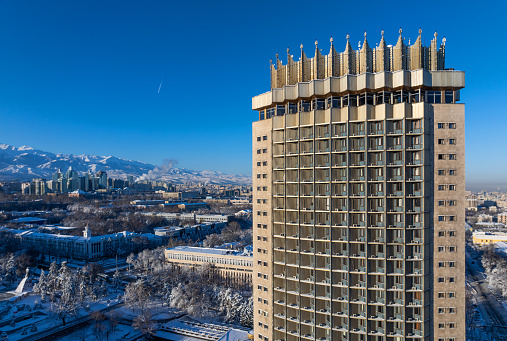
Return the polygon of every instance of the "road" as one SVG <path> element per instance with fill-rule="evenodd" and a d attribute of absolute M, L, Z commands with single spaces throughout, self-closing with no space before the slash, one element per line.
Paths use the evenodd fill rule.
<path fill-rule="evenodd" d="M 503 305 L 498 300 L 488 287 L 488 283 L 485 279 L 484 273 L 481 270 L 480 265 L 473 261 L 471 257 L 469 257 L 467 251 L 466 264 L 466 273 L 467 281 L 471 288 L 478 308 L 483 318 L 486 325 L 507 326 L 507 311 Z"/>

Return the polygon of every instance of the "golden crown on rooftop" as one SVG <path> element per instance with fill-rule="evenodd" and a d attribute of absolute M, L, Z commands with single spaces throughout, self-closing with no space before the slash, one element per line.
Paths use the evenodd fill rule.
<path fill-rule="evenodd" d="M 293 85 L 299 82 L 306 82 L 316 79 L 324 79 L 330 77 L 340 77 L 348 74 L 355 75 L 365 73 L 373 73 L 389 71 L 426 69 L 432 71 L 445 69 L 445 36 L 439 47 L 437 41 L 437 32 L 434 33 L 434 37 L 428 47 L 423 46 L 421 36 L 423 30 L 419 29 L 419 35 L 413 45 L 405 45 L 402 35 L 402 29 L 400 27 L 398 41 L 395 46 L 387 45 L 384 39 L 384 33 L 382 29 L 380 43 L 374 48 L 369 47 L 366 31 L 364 35 L 364 41 L 357 51 L 353 49 L 349 41 L 349 35 L 346 36 L 346 44 L 344 52 L 338 53 L 333 44 L 333 38 L 330 39 L 331 46 L 329 54 L 323 56 L 318 47 L 318 40 L 315 41 L 315 55 L 312 59 L 307 57 L 301 44 L 301 56 L 299 61 L 295 61 L 287 48 L 287 64 L 284 65 L 277 55 L 275 64 L 271 61 L 271 88 L 280 88 L 286 85 Z"/>

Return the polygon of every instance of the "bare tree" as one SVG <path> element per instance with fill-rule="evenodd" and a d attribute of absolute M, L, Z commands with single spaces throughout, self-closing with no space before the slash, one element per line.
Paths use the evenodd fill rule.
<path fill-rule="evenodd" d="M 154 334 L 156 330 L 156 325 L 154 321 L 152 320 L 152 316 L 150 312 L 148 311 L 144 311 L 136 317 L 133 321 L 133 328 L 139 330 L 143 334 L 145 338 L 150 339 Z"/>

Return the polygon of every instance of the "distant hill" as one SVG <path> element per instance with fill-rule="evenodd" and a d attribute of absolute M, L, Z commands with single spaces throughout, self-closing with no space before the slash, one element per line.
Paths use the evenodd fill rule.
<path fill-rule="evenodd" d="M 216 184 L 251 185 L 251 177 L 243 175 L 232 175 L 210 170 L 199 171 L 172 167 L 171 161 L 167 160 L 164 165 L 160 166 L 109 156 L 61 154 L 56 154 L 39 150 L 26 146 L 16 147 L 5 144 L 0 144 L 0 181 L 11 181 L 15 180 L 28 181 L 34 178 L 42 178 L 51 179 L 51 175 L 59 169 L 63 172 L 67 171 L 70 167 L 82 174 L 89 172 L 95 173 L 100 170 L 106 171 L 109 178 L 126 179 L 129 174 L 140 180 L 155 180 L 170 181 L 174 183 L 197 182 Z"/>

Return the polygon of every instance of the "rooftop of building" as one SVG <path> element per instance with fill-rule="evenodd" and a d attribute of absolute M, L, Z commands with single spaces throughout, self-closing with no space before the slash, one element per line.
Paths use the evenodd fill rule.
<path fill-rule="evenodd" d="M 155 334 L 157 338 L 175 341 L 197 341 L 201 340 L 214 341 L 244 341 L 248 340 L 248 332 L 245 328 L 237 326 L 224 325 L 216 323 L 202 323 L 185 316 L 181 318 L 168 322 L 160 326 Z"/>
<path fill-rule="evenodd" d="M 445 52 L 446 38 L 444 37 L 439 45 L 437 41 L 437 31 L 429 46 L 423 46 L 422 33 L 421 28 L 415 42 L 411 46 L 410 39 L 406 45 L 401 27 L 396 45 L 387 45 L 384 39 L 384 33 L 382 29 L 380 42 L 374 48 L 370 48 L 367 38 L 367 34 L 365 31 L 363 43 L 359 42 L 357 51 L 353 49 L 349 41 L 350 37 L 347 33 L 344 52 L 337 52 L 334 45 L 334 38 L 330 38 L 330 52 L 326 55 L 322 55 L 317 41 L 315 41 L 315 54 L 313 58 L 307 58 L 301 43 L 300 50 L 300 58 L 297 62 L 287 47 L 287 61 L 284 65 L 277 54 L 275 62 L 270 61 L 271 79 L 271 89 L 280 88 L 286 85 L 293 85 L 300 82 L 306 82 L 316 79 L 324 79 L 330 77 L 339 77 L 350 74 L 355 75 L 369 72 L 374 73 L 387 71 L 412 70 L 424 69 L 433 71 L 445 70 Z"/>
<path fill-rule="evenodd" d="M 167 251 L 174 252 L 196 253 L 214 255 L 226 255 L 237 256 L 252 257 L 252 253 L 247 250 L 242 251 L 238 251 L 224 248 L 208 248 L 202 247 L 180 246 L 175 247 L 166 249 Z"/>

